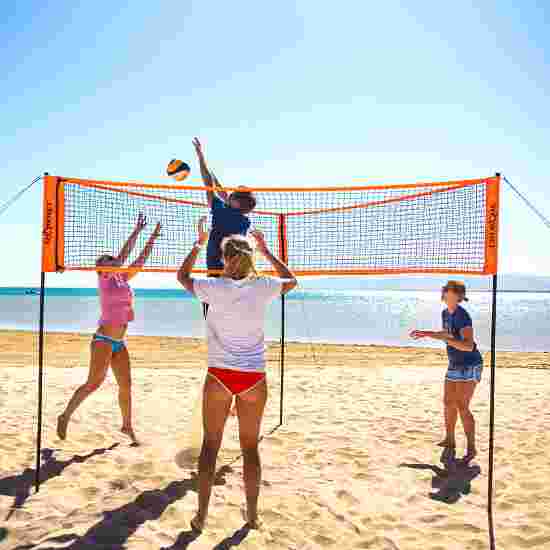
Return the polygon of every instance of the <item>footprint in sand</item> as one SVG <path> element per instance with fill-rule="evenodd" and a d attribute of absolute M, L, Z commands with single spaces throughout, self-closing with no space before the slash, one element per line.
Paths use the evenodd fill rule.
<path fill-rule="evenodd" d="M 542 483 L 537 481 L 523 481 L 519 483 L 520 487 L 521 488 L 530 491 L 535 491 L 539 490 L 543 491 L 544 487 Z"/>
<path fill-rule="evenodd" d="M 336 454 L 339 456 L 350 459 L 355 460 L 357 456 L 356 450 L 351 447 L 343 447 L 336 450 Z"/>
<path fill-rule="evenodd" d="M 137 463 L 131 466 L 130 470 L 134 473 L 140 474 L 144 476 L 146 476 L 153 473 L 155 469 L 155 467 L 152 462 L 140 462 L 142 463 Z"/>
<path fill-rule="evenodd" d="M 268 509 L 268 510 L 261 511 L 261 515 L 262 521 L 269 523 L 273 523 L 284 519 L 284 516 L 281 514 L 272 509 Z"/>
<path fill-rule="evenodd" d="M 120 480 L 114 480 L 110 482 L 109 483 L 109 487 L 113 490 L 122 490 L 126 489 L 129 485 L 128 481 L 126 480 L 118 479 Z"/>
<path fill-rule="evenodd" d="M 95 487 L 83 487 L 85 488 L 81 488 L 81 492 L 84 496 L 87 501 L 92 500 L 101 492 L 99 488 Z"/>
<path fill-rule="evenodd" d="M 328 547 L 333 546 L 336 542 L 336 540 L 330 537 L 324 535 L 318 534 L 313 537 L 313 542 L 314 542 L 321 547 Z"/>
<path fill-rule="evenodd" d="M 358 543 L 353 546 L 353 548 L 361 549 L 376 550 L 400 550 L 396 543 L 392 540 L 386 537 L 377 536 L 367 541 L 363 541 Z"/>
<path fill-rule="evenodd" d="M 346 490 L 339 490 L 336 494 L 337 498 L 343 502 L 348 506 L 352 507 L 353 506 L 357 506 L 360 502 L 359 500 Z"/>
<path fill-rule="evenodd" d="M 423 523 L 432 524 L 434 524 L 441 521 L 446 521 L 448 518 L 448 516 L 444 514 L 430 514 L 426 515 L 422 515 L 418 517 L 418 520 Z"/>

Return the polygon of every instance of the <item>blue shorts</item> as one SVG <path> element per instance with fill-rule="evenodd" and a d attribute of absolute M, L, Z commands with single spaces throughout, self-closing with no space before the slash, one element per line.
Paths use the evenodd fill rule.
<path fill-rule="evenodd" d="M 472 381 L 477 382 L 481 382 L 481 376 L 483 368 L 483 364 L 475 364 L 475 365 L 459 367 L 454 366 L 454 367 L 449 366 L 446 375 L 446 380 L 450 381 L 461 382 Z"/>
<path fill-rule="evenodd" d="M 92 342 L 101 342 L 110 344 L 112 349 L 112 353 L 116 353 L 122 351 L 125 347 L 125 342 L 122 340 L 116 340 L 105 335 L 99 334 L 94 334 Z"/>

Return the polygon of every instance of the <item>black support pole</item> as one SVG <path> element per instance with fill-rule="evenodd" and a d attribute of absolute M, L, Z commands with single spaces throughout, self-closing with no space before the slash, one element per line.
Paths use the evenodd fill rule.
<path fill-rule="evenodd" d="M 41 446 L 42 440 L 42 427 L 43 405 L 43 370 L 44 348 L 44 317 L 45 295 L 45 273 L 41 272 L 40 302 L 39 325 L 39 342 L 38 346 L 39 360 L 38 385 L 38 419 L 36 447 L 36 461 L 35 484 L 36 493 L 40 487 Z"/>
<path fill-rule="evenodd" d="M 281 295 L 281 326 L 280 349 L 280 406 L 279 425 L 282 426 L 283 422 L 284 387 L 285 356 L 285 351 L 286 345 L 285 336 L 286 321 L 285 317 L 286 311 L 285 312 L 286 306 L 285 295 Z"/>
<path fill-rule="evenodd" d="M 495 273 L 492 278 L 492 311 L 491 334 L 491 366 L 490 389 L 490 418 L 488 472 L 488 507 L 487 505 L 490 546 L 490 550 L 496 550 L 496 545 L 494 528 L 493 505 L 494 475 L 494 443 L 495 421 L 495 389 L 496 367 L 496 327 L 497 289 L 498 277 Z"/>
<path fill-rule="evenodd" d="M 280 345 L 280 401 L 279 422 L 279 426 L 282 426 L 283 422 L 284 404 L 284 380 L 285 362 L 286 340 L 286 299 L 284 293 L 281 297 L 281 322 Z M 279 217 L 279 222 L 278 226 L 279 230 L 279 257 L 282 262 L 286 264 L 288 260 L 287 255 L 286 224 L 285 216 L 282 213 Z"/>

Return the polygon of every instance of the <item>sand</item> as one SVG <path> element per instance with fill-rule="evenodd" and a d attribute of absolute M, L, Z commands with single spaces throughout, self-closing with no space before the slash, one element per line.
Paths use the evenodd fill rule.
<path fill-rule="evenodd" d="M 118 431 L 120 423 L 113 377 L 77 411 L 65 443 L 55 437 L 55 418 L 76 386 L 84 380 L 87 370 L 89 335 L 47 335 L 43 484 L 38 495 L 31 488 L 34 477 L 34 447 L 36 392 L 35 339 L 27 333 L 0 331 L 0 549 L 196 549 L 290 549 L 457 550 L 489 548 L 486 516 L 489 372 L 487 368 L 472 405 L 478 421 L 480 455 L 469 469 L 461 469 L 444 478 L 437 442 L 442 435 L 441 398 L 445 358 L 443 350 L 325 345 L 288 345 L 284 425 L 262 441 L 263 483 L 260 504 L 265 525 L 259 532 L 243 529 L 242 463 L 239 458 L 235 420 L 229 419 L 207 529 L 197 538 L 188 529 L 197 502 L 194 462 L 174 459 L 188 442 L 188 426 L 194 399 L 204 372 L 204 344 L 198 340 L 134 337 L 128 339 L 133 363 L 136 428 L 144 444 L 133 448 Z M 546 484 L 550 479 L 550 414 L 546 406 L 550 385 L 550 354 L 503 353 L 498 355 L 496 427 L 495 529 L 498 549 L 550 548 L 550 499 Z M 265 425 L 276 423 L 279 408 L 271 405 Z M 273 402 L 277 403 L 276 377 L 273 373 Z M 278 353 L 276 348 L 269 352 L 274 364 Z"/>

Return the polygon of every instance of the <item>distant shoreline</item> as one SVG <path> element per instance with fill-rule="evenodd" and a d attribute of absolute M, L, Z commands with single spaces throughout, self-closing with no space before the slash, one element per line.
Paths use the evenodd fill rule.
<path fill-rule="evenodd" d="M 356 354 L 360 357 L 364 353 L 378 353 L 395 355 L 399 363 L 403 359 L 403 366 L 406 366 L 409 354 L 416 356 L 425 354 L 427 358 L 437 357 L 437 366 L 445 367 L 447 360 L 444 347 L 430 346 L 409 346 L 397 345 L 358 343 L 344 343 L 313 341 L 295 341 L 287 340 L 287 349 L 299 354 L 302 358 L 309 356 L 313 364 L 317 363 L 319 352 L 324 353 L 330 351 L 332 356 L 339 352 L 349 359 L 349 354 Z M 206 351 L 206 339 L 189 336 L 180 336 L 134 335 L 130 334 L 125 338 L 132 346 L 135 341 L 140 348 L 151 348 L 171 343 L 178 348 L 191 348 Z M 539 368 L 550 369 L 550 351 L 510 351 L 497 349 L 497 362 L 502 358 L 506 358 L 506 367 L 513 367 L 514 358 L 521 360 L 515 366 L 523 368 Z M 93 331 L 87 332 L 55 331 L 48 330 L 45 332 L 47 349 L 50 341 L 62 341 L 70 346 L 78 341 L 87 348 Z M 38 332 L 34 330 L 8 329 L 0 328 L 0 352 L 4 338 L 9 341 L 16 340 L 27 341 L 33 345 L 31 351 L 37 351 L 37 343 L 32 343 Z M 279 340 L 266 340 L 267 348 L 272 351 L 279 349 Z M 489 370 L 490 353 L 482 350 L 485 362 L 485 369 Z M 4 366 L 4 361 L 0 360 L 0 366 Z"/>
<path fill-rule="evenodd" d="M 301 343 L 289 342 L 286 349 L 286 365 L 289 370 L 298 367 L 334 369 L 342 367 L 367 368 L 401 367 L 405 370 L 413 364 L 440 369 L 442 377 L 446 367 L 446 354 L 444 349 L 360 344 Z M 207 347 L 205 340 L 200 338 L 165 336 L 127 336 L 133 368 L 160 369 L 205 368 Z M 46 368 L 88 367 L 90 335 L 70 332 L 56 333 L 46 332 L 45 362 Z M 31 332 L 16 330 L 10 331 L 0 330 L 0 367 L 30 367 L 37 364 L 37 348 L 36 335 Z M 497 352 L 497 368 L 524 368 L 550 370 L 550 353 L 540 352 Z M 275 342 L 269 342 L 267 356 L 269 369 L 279 369 L 279 345 Z M 489 354 L 484 354 L 485 361 L 484 378 L 489 378 Z"/>
<path fill-rule="evenodd" d="M 358 288 L 341 289 L 321 288 L 310 288 L 304 287 L 301 291 L 299 286 L 298 289 L 288 295 L 287 299 L 297 299 L 304 294 L 313 294 L 327 292 L 333 292 L 342 294 L 348 293 L 365 292 L 429 292 L 440 293 L 440 288 L 366 288 L 362 289 Z M 77 294 L 81 296 L 97 296 L 97 289 L 89 287 L 46 287 L 46 295 L 57 296 L 71 296 Z M 184 291 L 179 289 L 151 288 L 140 288 L 138 287 L 134 289 L 136 296 L 147 297 L 154 294 L 157 298 L 164 294 L 167 298 L 177 295 L 180 297 L 191 297 Z M 40 287 L 0 287 L 0 296 L 39 296 L 40 292 Z M 550 289 L 533 290 L 511 289 L 498 289 L 498 294 L 550 294 Z M 469 294 L 484 294 L 491 293 L 492 289 L 471 288 L 467 290 Z"/>

